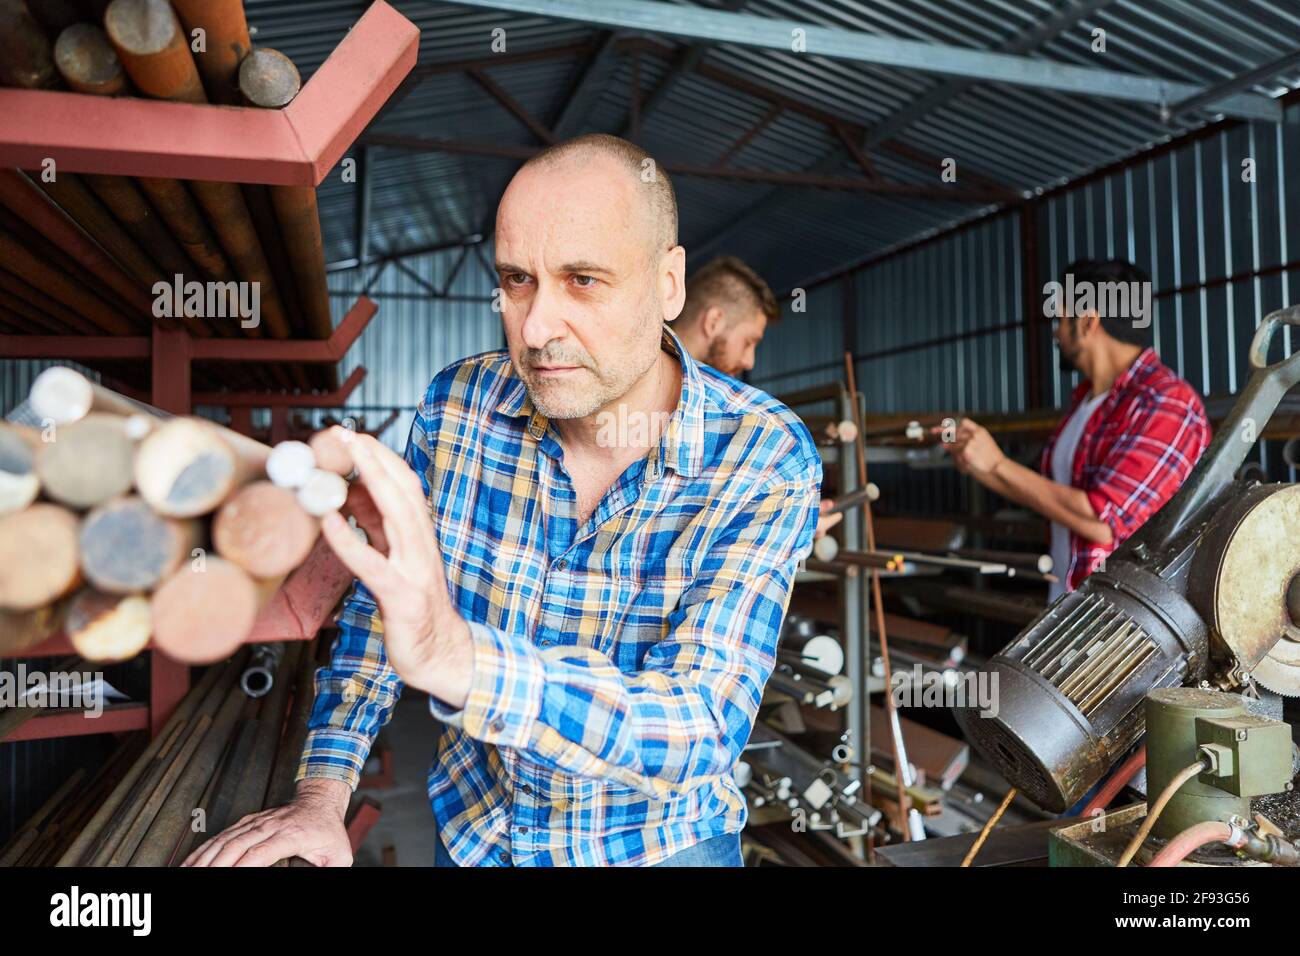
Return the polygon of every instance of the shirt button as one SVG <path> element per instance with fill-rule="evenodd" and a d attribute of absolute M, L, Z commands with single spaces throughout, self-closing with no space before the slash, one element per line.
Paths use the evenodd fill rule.
<path fill-rule="evenodd" d="M 558 559 L 554 565 L 554 569 L 558 571 L 562 571 L 566 569 L 567 563 L 565 559 Z"/>
<path fill-rule="evenodd" d="M 521 790 L 526 794 L 531 794 L 532 790 L 531 786 L 527 782 L 521 785 Z"/>
<path fill-rule="evenodd" d="M 499 855 L 499 860 L 503 863 L 510 863 L 510 856 L 508 852 L 504 851 L 500 851 Z"/>
<path fill-rule="evenodd" d="M 518 832 L 522 835 L 527 833 L 529 828 L 526 826 L 522 826 L 518 828 Z"/>
<path fill-rule="evenodd" d="M 505 727 L 503 720 L 497 718 L 492 721 L 489 726 L 489 729 L 495 733 L 500 733 L 504 731 Z"/>
<path fill-rule="evenodd" d="M 541 646 L 550 646 L 554 643 L 550 639 L 544 638 L 539 641 Z"/>

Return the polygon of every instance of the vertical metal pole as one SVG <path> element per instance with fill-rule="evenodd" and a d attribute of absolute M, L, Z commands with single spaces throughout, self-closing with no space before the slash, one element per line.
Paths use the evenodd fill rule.
<path fill-rule="evenodd" d="M 271 419 L 270 444 L 274 445 L 289 439 L 289 407 L 281 405 L 271 407 Z"/>
<path fill-rule="evenodd" d="M 1041 310 L 1043 298 L 1039 259 L 1038 221 L 1039 203 L 1030 199 L 1018 209 L 1022 271 L 1022 320 L 1026 356 L 1026 372 L 1024 408 L 1030 410 L 1043 407 L 1042 348 L 1043 318 Z"/>
<path fill-rule="evenodd" d="M 189 334 L 183 329 L 165 330 L 153 326 L 151 359 L 152 403 L 160 409 L 174 414 L 183 415 L 191 413 L 191 342 Z M 150 735 L 156 736 L 189 690 L 190 676 L 188 665 L 176 662 L 155 650 L 150 653 Z"/>
<path fill-rule="evenodd" d="M 842 604 L 841 634 L 845 645 L 848 677 L 853 688 L 854 700 L 846 715 L 853 757 L 856 762 L 862 797 L 867 803 L 871 803 L 870 754 L 870 670 L 871 660 L 867 634 L 863 626 L 867 595 L 866 577 L 856 568 L 849 568 L 840 581 Z M 857 301 L 855 276 L 850 272 L 841 281 L 842 317 L 842 333 L 846 351 L 855 351 L 857 343 Z M 844 494 L 862 487 L 856 459 L 842 442 L 836 449 L 840 478 L 839 493 Z M 861 551 L 863 543 L 863 509 L 853 508 L 844 514 L 842 534 L 846 549 Z M 838 412 L 840 421 L 857 421 L 847 388 L 842 389 Z M 870 847 L 870 833 L 866 843 Z"/>

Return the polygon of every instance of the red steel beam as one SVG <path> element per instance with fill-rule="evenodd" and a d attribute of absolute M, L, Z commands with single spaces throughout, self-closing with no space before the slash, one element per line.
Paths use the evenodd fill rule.
<path fill-rule="evenodd" d="M 149 709 L 144 703 L 129 703 L 113 706 L 106 706 L 98 717 L 90 717 L 81 711 L 65 711 L 32 717 L 3 739 L 4 743 L 96 734 L 117 733 L 144 729 L 149 726 Z M 24 651 L 24 656 L 30 656 L 28 651 Z"/>
<path fill-rule="evenodd" d="M 39 169 L 47 159 L 55 160 L 59 171 L 304 186 L 317 186 L 414 66 L 418 55 L 419 29 L 383 0 L 376 0 L 289 106 L 283 110 L 217 106 L 122 97 L 90 99 L 87 94 L 0 88 L 0 166 Z"/>
<path fill-rule="evenodd" d="M 367 374 L 364 366 L 357 366 L 336 391 L 313 393 L 273 393 L 261 391 L 196 392 L 193 397 L 194 404 L 234 407 L 240 406 L 278 408 L 322 407 L 331 408 L 343 405 Z"/>
<path fill-rule="evenodd" d="M 192 361 L 289 362 L 335 363 L 341 360 L 375 315 L 378 307 L 370 298 L 362 295 L 327 340 L 210 339 L 188 340 L 188 355 Z M 122 336 L 0 335 L 0 354 L 6 358 L 23 359 L 112 360 L 149 359 L 153 357 L 153 339 L 145 336 Z"/>

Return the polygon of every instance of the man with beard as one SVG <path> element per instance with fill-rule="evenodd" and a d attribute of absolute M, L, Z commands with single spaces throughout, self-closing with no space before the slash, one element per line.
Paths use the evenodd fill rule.
<path fill-rule="evenodd" d="M 438 865 L 741 865 L 739 836 L 747 806 L 733 775 L 775 662 L 778 636 L 798 564 L 811 547 L 821 476 L 820 458 L 807 428 L 777 400 L 696 362 L 666 325 L 684 304 L 685 249 L 677 241 L 677 206 L 669 178 L 643 150 L 614 136 L 592 134 L 548 148 L 529 160 L 512 179 L 497 209 L 496 260 L 507 349 L 463 359 L 436 375 L 417 411 L 404 461 L 367 436 L 341 433 L 381 517 L 383 533 L 364 544 L 337 512 L 322 520 L 323 535 L 359 581 L 344 606 L 330 664 L 316 673 L 317 694 L 293 802 L 243 819 L 196 851 L 188 865 L 268 865 L 295 855 L 320 866 L 351 862 L 343 816 L 373 742 L 404 686 L 426 693 L 441 730 L 428 780 Z"/>
<path fill-rule="evenodd" d="M 754 368 L 756 347 L 761 343 L 768 325 L 779 321 L 781 315 L 778 303 L 768 284 L 742 260 L 733 256 L 718 256 L 698 269 L 687 283 L 685 305 L 673 324 L 673 330 L 695 359 L 736 378 Z M 819 518 L 814 537 L 820 538 L 843 519 L 843 513 L 827 514 L 835 502 L 824 498 L 819 505 Z"/>
<path fill-rule="evenodd" d="M 999 495 L 1034 510 L 1051 521 L 1051 556 L 1059 582 L 1052 585 L 1051 600 L 1076 587 L 1175 494 L 1210 441 L 1210 428 L 1201 398 L 1192 387 L 1161 362 L 1152 347 L 1144 347 L 1140 329 L 1150 324 L 1150 314 L 1136 318 L 1131 308 L 1111 310 L 1106 303 L 1137 303 L 1147 277 L 1135 266 L 1125 261 L 1080 260 L 1068 266 L 1062 287 L 1079 293 L 1062 297 L 1054 331 L 1063 371 L 1080 371 L 1085 378 L 1073 391 L 1067 413 L 1042 451 L 1041 474 L 1007 458 L 985 427 L 963 418 L 947 447 L 959 469 Z M 1076 303 L 1087 301 L 1093 305 L 1076 308 Z"/>

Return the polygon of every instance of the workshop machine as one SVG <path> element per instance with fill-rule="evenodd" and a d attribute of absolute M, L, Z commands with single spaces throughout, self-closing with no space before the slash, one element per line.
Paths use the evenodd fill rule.
<path fill-rule="evenodd" d="M 1208 819 L 1246 818 L 1249 808 L 1241 802 L 1259 794 L 1259 787 L 1288 788 L 1292 770 L 1289 727 L 1285 732 L 1285 767 L 1279 770 L 1281 731 L 1232 726 L 1245 702 L 1261 696 L 1260 688 L 1289 697 L 1300 694 L 1300 486 L 1236 480 L 1235 474 L 1287 391 L 1300 381 L 1300 351 L 1271 366 L 1267 362 L 1268 345 L 1283 325 L 1300 325 L 1300 305 L 1267 315 L 1250 346 L 1251 379 L 1180 491 L 1076 590 L 1062 596 L 986 664 L 984 678 L 995 681 L 996 715 L 984 716 L 974 707 L 954 711 L 967 737 L 1015 787 L 1047 811 L 1064 812 L 1085 795 L 1142 736 L 1152 713 L 1157 716 L 1147 733 L 1149 794 L 1158 793 L 1160 760 L 1189 766 L 1203 746 L 1227 745 L 1201 754 L 1205 760 L 1237 761 L 1237 782 L 1223 791 L 1223 762 L 1187 786 L 1209 790 L 1157 827 L 1153 840 L 1171 836 L 1170 827 Z M 1191 687 L 1203 699 L 1161 690 Z M 1252 720 L 1279 721 L 1245 712 Z M 1241 784 L 1242 762 L 1250 783 Z"/>

